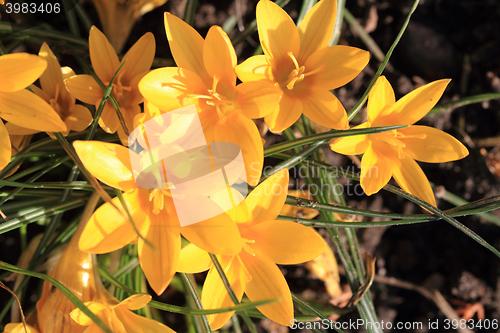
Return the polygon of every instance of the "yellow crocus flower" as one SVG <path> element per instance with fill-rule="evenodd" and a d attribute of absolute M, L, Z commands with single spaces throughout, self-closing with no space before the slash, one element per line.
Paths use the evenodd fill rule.
<path fill-rule="evenodd" d="M 31 89 L 54 109 L 66 125 L 67 129 L 61 133 L 66 137 L 70 130 L 79 131 L 85 130 L 91 123 L 93 118 L 90 112 L 85 106 L 75 104 L 75 98 L 68 91 L 64 83 L 64 79 L 75 75 L 74 71 L 68 67 L 61 68 L 57 59 L 47 44 L 43 43 L 39 53 L 40 57 L 47 61 L 47 68 L 40 78 L 41 89 L 34 85 L 31 85 Z M 27 135 L 36 133 L 39 131 L 31 130 L 8 122 L 6 126 L 10 135 Z M 53 135 L 50 131 L 48 135 Z"/>
<path fill-rule="evenodd" d="M 140 91 L 149 102 L 165 112 L 193 104 L 197 106 L 201 123 L 207 142 L 233 142 L 241 148 L 249 184 L 255 186 L 259 181 L 263 164 L 263 145 L 257 128 L 252 119 L 263 117 L 277 107 L 280 97 L 280 91 L 269 82 L 250 82 L 236 85 L 236 75 L 234 70 L 237 60 L 234 49 L 226 33 L 218 26 L 212 26 L 204 40 L 194 28 L 173 15 L 165 13 L 165 24 L 168 40 L 174 59 L 179 67 L 163 68 L 153 70 L 142 79 L 139 85 Z"/>
<path fill-rule="evenodd" d="M 367 196 L 378 192 L 393 177 L 402 189 L 431 204 L 436 206 L 435 198 L 428 180 L 424 173 L 415 160 L 431 163 L 440 163 L 457 160 L 468 156 L 468 151 L 464 145 L 450 135 L 432 127 L 413 125 L 430 111 L 439 100 L 450 80 L 444 79 L 432 82 L 413 91 L 403 97 L 396 102 L 394 92 L 390 84 L 385 77 L 381 76 L 376 82 L 369 94 L 367 107 L 368 121 L 354 128 L 365 128 L 398 125 L 412 125 L 408 127 L 383 133 L 346 137 L 334 140 L 330 145 L 333 151 L 347 155 L 355 155 L 364 154 L 361 163 L 361 185 Z"/>
<path fill-rule="evenodd" d="M 191 242 L 212 253 L 232 255 L 240 251 L 242 245 L 238 229 L 228 215 L 224 213 L 196 224 L 180 227 L 171 192 L 167 189 L 150 189 L 140 188 L 135 182 L 128 148 L 115 144 L 92 141 L 75 141 L 73 146 L 86 168 L 97 178 L 105 184 L 124 191 L 123 198 L 137 229 L 143 238 L 139 238 L 118 197 L 112 200 L 114 206 L 109 203 L 105 203 L 95 211 L 82 234 L 79 244 L 81 250 L 97 254 L 111 252 L 138 240 L 138 253 L 140 264 L 151 287 L 158 294 L 163 293 L 177 270 L 181 245 L 181 232 Z M 117 211 L 115 207 L 119 207 L 122 213 Z"/>
<path fill-rule="evenodd" d="M 325 249 L 325 242 L 313 229 L 294 222 L 275 220 L 282 208 L 286 199 L 289 179 L 288 170 L 284 169 L 265 180 L 258 186 L 237 206 L 227 211 L 238 227 L 244 243 L 241 252 L 232 256 L 217 256 L 220 263 L 236 296 L 240 301 L 244 292 L 251 301 L 278 299 L 278 302 L 256 307 L 268 318 L 288 327 L 294 317 L 291 293 L 285 279 L 276 264 L 299 264 L 318 257 Z M 221 279 L 208 254 L 193 244 L 189 244 L 181 250 L 179 272 L 194 273 L 210 270 L 203 286 L 201 299 L 205 309 L 212 309 L 234 305 L 225 288 Z M 232 312 L 207 316 L 212 329 L 219 329 L 230 319 Z M 220 200 L 221 207 L 231 207 L 231 203 L 215 197 L 214 201 Z"/>
<path fill-rule="evenodd" d="M 348 120 L 344 108 L 339 101 L 330 91 L 346 84 L 356 77 L 367 64 L 369 60 L 369 52 L 357 48 L 340 45 L 328 47 L 335 25 L 336 9 L 336 0 L 322 0 L 311 9 L 297 28 L 286 12 L 270 0 L 261 0 L 257 5 L 256 13 L 259 37 L 265 55 L 253 56 L 235 68 L 238 76 L 243 82 L 271 82 L 280 88 L 283 94 L 278 108 L 266 116 L 265 120 L 272 131 L 281 131 L 291 126 L 303 113 L 314 122 L 334 129 L 344 129 L 348 127 Z"/>
<path fill-rule="evenodd" d="M 13 124 L 38 131 L 63 132 L 67 130 L 66 126 L 57 113 L 42 99 L 38 96 L 25 89 L 27 87 L 40 77 L 47 67 L 47 62 L 40 57 L 24 53 L 16 53 L 0 56 L 0 118 Z M 9 162 L 11 157 L 11 143 L 8 132 L 2 120 L 0 120 L 0 158 L 0 170 L 4 168 Z"/>
<path fill-rule="evenodd" d="M 127 60 L 113 82 L 112 95 L 119 105 L 127 127 L 128 131 L 132 131 L 133 121 L 134 116 L 140 113 L 141 109 L 139 105 L 143 100 L 137 86 L 140 80 L 149 70 L 153 61 L 155 52 L 155 40 L 152 33 L 147 33 L 136 42 L 125 55 L 120 62 L 116 53 L 104 34 L 95 27 L 91 28 L 89 39 L 89 48 L 92 65 L 95 72 L 102 82 L 107 86 L 123 62 Z M 77 75 L 66 79 L 66 85 L 71 94 L 81 101 L 98 107 L 104 95 L 103 91 L 91 75 Z M 107 132 L 112 134 L 117 131 L 123 144 L 127 144 L 128 138 L 110 101 L 107 101 L 98 124 Z"/>

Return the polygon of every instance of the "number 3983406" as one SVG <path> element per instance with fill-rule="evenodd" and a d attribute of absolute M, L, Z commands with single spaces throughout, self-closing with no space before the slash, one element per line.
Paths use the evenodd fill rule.
<path fill-rule="evenodd" d="M 44 3 L 45 2 L 39 3 L 11 3 L 9 2 L 5 4 L 5 9 L 8 14 L 13 13 L 17 14 L 21 13 L 25 14 L 29 13 L 33 14 L 38 13 L 57 14 L 61 12 L 61 3 L 48 3 L 50 2 Z"/>

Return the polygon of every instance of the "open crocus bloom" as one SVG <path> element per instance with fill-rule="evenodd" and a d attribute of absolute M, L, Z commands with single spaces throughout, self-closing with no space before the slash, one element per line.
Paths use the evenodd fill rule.
<path fill-rule="evenodd" d="M 66 130 L 61 132 L 65 137 L 71 130 L 78 131 L 84 131 L 91 123 L 93 118 L 89 110 L 84 105 L 75 105 L 75 97 L 71 96 L 64 83 L 64 79 L 75 75 L 74 71 L 68 67 L 61 68 L 57 59 L 47 44 L 43 43 L 39 53 L 40 57 L 47 61 L 47 68 L 40 78 L 41 89 L 31 84 L 31 89 L 54 109 L 64 122 L 67 128 Z M 9 134 L 14 135 L 27 135 L 35 133 L 39 131 L 31 130 L 11 123 L 6 124 Z"/>
<path fill-rule="evenodd" d="M 38 131 L 63 132 L 67 130 L 66 126 L 57 113 L 42 99 L 38 96 L 25 89 L 42 75 L 47 66 L 47 62 L 40 57 L 24 53 L 14 53 L 0 56 L 0 118 L 19 126 Z M 1 119 L 0 121 L 0 170 L 4 168 L 9 162 L 11 157 L 11 144 L 8 131 Z"/>
<path fill-rule="evenodd" d="M 173 330 L 155 320 L 139 316 L 130 310 L 137 310 L 147 305 L 151 300 L 151 296 L 147 294 L 136 294 L 120 302 L 105 290 L 101 285 L 98 289 L 98 295 L 94 301 L 85 303 L 88 308 L 108 325 L 111 330 L 116 333 L 129 333 L 133 332 L 150 333 L 175 333 Z M 102 329 L 79 309 L 76 309 L 71 312 L 71 318 L 84 329 L 83 333 L 103 333 Z"/>
<path fill-rule="evenodd" d="M 145 76 L 139 84 L 139 89 L 146 99 L 161 110 L 165 112 L 193 104 L 197 106 L 201 123 L 207 142 L 231 142 L 237 144 L 242 152 L 249 184 L 255 186 L 259 181 L 263 164 L 263 146 L 257 127 L 251 118 L 261 118 L 276 109 L 280 98 L 280 91 L 269 82 L 250 82 L 236 85 L 236 75 L 234 71 L 237 59 L 234 49 L 226 33 L 220 27 L 212 26 L 204 40 L 196 30 L 180 19 L 166 12 L 165 25 L 170 47 L 174 58 L 179 67 L 162 68 L 154 70 Z"/>
<path fill-rule="evenodd" d="M 105 203 L 95 211 L 82 234 L 79 244 L 81 250 L 93 253 L 108 253 L 138 240 L 138 256 L 145 275 L 152 288 L 157 294 L 161 294 L 168 285 L 177 269 L 181 247 L 181 232 L 187 239 L 201 248 L 212 253 L 232 255 L 241 251 L 241 238 L 237 227 L 228 215 L 224 213 L 198 223 L 180 228 L 170 189 L 149 189 L 141 188 L 136 184 L 131 165 L 129 149 L 119 145 L 94 141 L 75 141 L 73 146 L 86 168 L 103 183 L 123 191 L 123 199 L 136 227 L 134 228 L 118 197 L 112 200 L 113 204 L 120 208 L 120 212 L 109 203 Z M 142 236 L 138 239 L 137 231 Z"/>
<path fill-rule="evenodd" d="M 125 55 L 120 62 L 116 53 L 106 37 L 95 27 L 91 27 L 89 39 L 89 50 L 93 69 L 104 85 L 108 85 L 123 62 L 127 61 L 113 82 L 112 95 L 118 103 L 129 133 L 132 129 L 133 119 L 141 110 L 139 105 L 143 99 L 138 89 L 138 84 L 140 80 L 149 70 L 153 61 L 155 52 L 155 42 L 153 34 L 147 33 L 136 42 Z M 105 93 L 90 75 L 77 75 L 66 79 L 66 85 L 71 94 L 83 102 L 95 105 L 97 109 Z M 127 143 L 127 134 L 122 127 L 115 110 L 109 100 L 105 106 L 98 124 L 108 133 L 113 133 L 117 131 L 123 144 Z"/>
<path fill-rule="evenodd" d="M 329 91 L 345 85 L 357 76 L 369 61 L 369 52 L 352 47 L 344 46 L 328 46 L 335 26 L 336 8 L 336 0 L 322 0 L 311 9 L 297 28 L 286 12 L 270 0 L 261 0 L 257 5 L 257 21 L 259 36 L 264 54 L 252 57 L 236 67 L 237 76 L 244 82 L 272 82 L 280 88 L 283 94 L 278 107 L 264 118 L 272 131 L 281 131 L 291 126 L 303 113 L 314 122 L 331 128 L 344 129 L 348 127 L 347 115 L 339 100 Z"/>
<path fill-rule="evenodd" d="M 265 316 L 283 325 L 289 326 L 293 316 L 293 305 L 290 290 L 277 264 L 297 264 L 316 258 L 325 250 L 325 242 L 313 229 L 293 222 L 275 220 L 284 204 L 287 194 L 289 176 L 288 170 L 284 169 L 270 177 L 254 189 L 239 205 L 227 211 L 233 220 L 237 223 L 243 242 L 242 250 L 238 254 L 231 256 L 217 256 L 235 294 L 240 301 L 244 292 L 251 301 L 271 299 L 280 299 L 277 302 L 257 307 Z M 202 292 L 202 301 L 204 308 L 209 309 L 232 306 L 233 302 L 229 296 L 217 271 L 213 265 L 208 254 L 191 243 L 182 249 L 178 271 L 192 273 L 209 270 Z M 208 316 L 211 328 L 218 329 L 228 321 L 233 312 Z M 220 200 L 219 205 L 231 208 L 231 203 Z"/>
<path fill-rule="evenodd" d="M 368 98 L 368 121 L 354 128 L 364 128 L 397 125 L 412 125 L 408 127 L 381 133 L 346 137 L 334 140 L 330 145 L 333 151 L 347 155 L 353 155 L 364 154 L 361 163 L 361 185 L 367 195 L 377 193 L 393 177 L 402 189 L 435 206 L 436 202 L 428 180 L 424 173 L 415 160 L 431 163 L 439 163 L 457 160 L 468 156 L 468 151 L 464 145 L 450 135 L 437 129 L 426 126 L 413 125 L 430 111 L 441 97 L 450 80 L 445 79 L 432 82 L 409 93 L 396 102 L 394 92 L 390 84 L 385 77 L 381 76 L 370 91 Z"/>

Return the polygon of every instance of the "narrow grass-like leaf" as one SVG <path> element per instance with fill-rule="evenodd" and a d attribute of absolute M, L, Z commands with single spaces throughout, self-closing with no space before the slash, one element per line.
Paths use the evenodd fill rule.
<path fill-rule="evenodd" d="M 439 190 L 439 196 L 436 192 L 436 196 L 458 207 L 457 209 L 461 207 L 463 209 L 466 204 L 469 204 L 469 202 L 462 198 L 444 189 Z M 500 226 L 500 218 L 492 214 L 486 213 L 478 213 L 477 215 L 485 220 Z M 487 198 L 488 206 L 495 204 L 500 204 L 500 199 L 497 195 L 496 198 L 492 197 L 493 198 Z M 430 186 L 433 186 L 432 182 Z M 476 203 L 476 208 L 478 205 Z"/>
<path fill-rule="evenodd" d="M 75 36 L 75 37 L 79 37 L 80 36 L 78 24 L 75 13 L 73 0 L 62 0 L 62 3 L 63 7 L 71 34 Z"/>
<path fill-rule="evenodd" d="M 15 216 L 8 221 L 0 224 L 0 234 L 19 228 L 23 225 L 38 221 L 43 218 L 49 217 L 72 209 L 80 207 L 85 205 L 87 199 L 77 199 L 67 202 L 58 204 L 53 206 L 37 208 L 32 211 L 21 216 Z"/>
<path fill-rule="evenodd" d="M 275 154 L 308 144 L 316 144 L 321 143 L 320 147 L 325 144 L 328 140 L 335 138 L 359 135 L 375 134 L 402 128 L 408 127 L 408 125 L 393 125 L 395 126 L 375 127 L 364 129 L 337 130 L 333 130 L 323 133 L 310 135 L 297 139 L 285 141 L 265 148 L 264 153 L 265 157 L 271 156 Z"/>
<path fill-rule="evenodd" d="M 209 253 L 211 259 L 222 280 L 223 284 L 225 287 L 231 299 L 235 305 L 241 304 L 240 303 L 233 291 L 225 274 L 217 258 L 214 254 Z M 247 311 L 242 311 L 238 313 L 240 314 L 250 330 L 253 332 L 251 333 L 257 333 L 255 326 L 246 312 Z"/>
<path fill-rule="evenodd" d="M 156 301 L 151 301 L 148 305 L 161 310 L 177 313 L 191 315 L 206 315 L 222 313 L 232 311 L 239 311 L 243 310 L 254 309 L 255 307 L 271 303 L 278 300 L 272 299 L 270 300 L 265 300 L 254 302 L 247 302 L 236 305 L 229 307 L 214 309 L 193 309 L 167 304 Z M 131 295 L 139 293 L 137 291 L 128 287 L 119 281 L 104 268 L 102 266 L 98 266 L 99 270 L 99 274 L 106 280 L 116 287 L 120 288 L 126 292 Z"/>
<path fill-rule="evenodd" d="M 307 302 L 293 293 L 292 294 L 292 298 L 296 305 L 304 311 L 302 311 L 304 314 L 308 314 L 303 310 L 306 310 L 320 318 L 321 320 L 325 320 L 330 323 L 330 320 L 324 315 L 319 311 L 312 306 Z M 335 327 L 333 327 L 337 332 L 342 333 L 343 333 L 343 331 Z"/>
<path fill-rule="evenodd" d="M 93 25 L 92 21 L 85 11 L 82 6 L 78 1 L 72 0 L 73 2 L 74 7 L 75 11 L 81 22 L 83 26 L 85 31 L 89 32 L 91 28 Z"/>
<path fill-rule="evenodd" d="M 44 40 L 52 40 L 59 43 L 66 42 L 79 47 L 83 49 L 88 50 L 89 46 L 87 41 L 84 39 L 76 37 L 72 35 L 53 30 L 43 30 L 38 28 L 34 28 L 29 26 L 17 24 L 9 22 L 0 22 L 0 33 L 8 33 L 9 35 L 22 37 L 23 36 L 42 38 Z M 11 33 L 14 29 L 15 33 Z"/>
<path fill-rule="evenodd" d="M 311 8 L 317 3 L 317 0 L 303 0 L 302 5 L 300 10 L 299 15 L 297 19 L 296 25 L 299 26 L 302 21 Z"/>
<path fill-rule="evenodd" d="M 198 292 L 194 286 L 188 274 L 184 273 L 180 273 L 180 275 L 183 281 L 186 288 L 194 302 L 196 307 L 200 310 L 204 308 L 203 307 Z M 212 332 L 207 317 L 204 315 L 202 315 L 201 318 L 202 323 L 206 332 Z"/>
<path fill-rule="evenodd" d="M 113 87 L 113 83 L 116 77 L 123 67 L 126 61 L 124 61 L 120 66 L 109 83 L 107 87 L 103 84 L 99 77 L 92 71 L 91 72 L 93 77 L 99 85 L 104 92 L 104 95 L 100 103 L 86 137 L 85 140 L 92 140 L 93 137 L 97 128 L 97 125 L 101 116 L 106 103 L 109 98 L 115 109 L 119 115 L 120 122 L 124 121 L 122 122 L 122 127 L 125 123 L 118 104 L 111 94 Z M 126 128 L 126 124 L 124 128 Z"/>
<path fill-rule="evenodd" d="M 452 110 L 464 106 L 477 103 L 482 103 L 482 102 L 500 98 L 500 93 L 489 93 L 487 94 L 483 94 L 465 97 L 458 100 L 442 103 L 439 104 L 429 111 L 428 115 L 441 113 L 442 112 Z"/>
<path fill-rule="evenodd" d="M 26 270 L 10 264 L 0 261 L 0 269 L 29 276 L 34 277 L 41 279 L 50 283 L 58 289 L 79 309 L 93 321 L 103 330 L 108 333 L 113 333 L 104 323 L 104 322 L 86 307 L 76 296 L 71 293 L 71 291 L 58 281 L 44 274 L 39 273 Z"/>
<path fill-rule="evenodd" d="M 349 25 L 354 34 L 358 36 L 377 60 L 382 61 L 384 60 L 385 56 L 377 44 L 369 34 L 365 30 L 359 23 L 355 17 L 346 9 L 344 9 L 344 17 L 346 21 Z M 388 67 L 390 64 L 385 65 Z"/>
<path fill-rule="evenodd" d="M 345 0 L 337 0 L 337 12 L 336 16 L 335 27 L 330 41 L 329 46 L 337 45 L 340 37 L 343 22 L 345 5 Z"/>
<path fill-rule="evenodd" d="M 187 0 L 185 7 L 185 9 L 183 19 L 185 22 L 191 26 L 193 26 L 194 18 L 196 10 L 196 8 L 198 4 L 198 0 Z"/>
<path fill-rule="evenodd" d="M 155 246 L 149 241 L 142 236 L 137 228 L 132 216 L 130 213 L 128 208 L 124 200 L 121 190 L 117 189 L 114 190 L 116 191 L 114 191 L 126 213 L 130 223 L 132 224 L 134 230 L 139 238 L 143 240 L 146 244 L 154 249 L 155 249 Z"/>
<path fill-rule="evenodd" d="M 385 57 L 384 60 L 379 67 L 371 82 L 359 101 L 349 113 L 348 116 L 349 121 L 353 119 L 355 115 L 359 112 L 364 104 L 371 89 L 385 68 L 395 48 L 399 42 L 408 24 L 413 13 L 416 9 L 420 0 L 415 0 L 410 10 L 404 23 L 392 45 Z"/>

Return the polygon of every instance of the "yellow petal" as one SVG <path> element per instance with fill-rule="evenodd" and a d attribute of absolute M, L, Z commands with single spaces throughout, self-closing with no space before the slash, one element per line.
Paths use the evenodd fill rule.
<path fill-rule="evenodd" d="M 274 221 L 270 220 L 259 224 L 251 228 L 250 232 L 255 242 L 254 247 L 271 259 L 274 263 L 281 264 L 299 264 L 313 259 L 319 256 L 325 249 L 325 243 L 322 237 L 312 228 L 304 226 L 294 222 L 278 220 Z"/>
<path fill-rule="evenodd" d="M 54 109 L 41 98 L 27 90 L 22 90 L 9 93 L 0 92 L 0 118 L 26 128 L 40 131 L 55 132 L 63 132 L 67 130 L 66 126 Z"/>
<path fill-rule="evenodd" d="M 241 251 L 242 242 L 238 228 L 234 221 L 225 213 L 223 213 L 209 219 L 186 226 L 181 227 L 181 231 L 183 236 L 192 243 L 201 249 L 215 254 L 228 255 L 234 255 Z M 202 202 L 200 199 L 200 204 L 197 209 L 202 209 L 206 211 L 212 210 L 211 205 L 217 206 L 213 201 L 206 201 Z"/>
<path fill-rule="evenodd" d="M 130 106 L 120 108 L 127 128 L 129 133 L 134 129 L 134 119 L 137 115 L 141 113 L 141 107 L 138 105 L 128 105 Z M 121 122 L 118 127 L 117 132 L 123 146 L 128 146 L 128 136 L 125 132 Z"/>
<path fill-rule="evenodd" d="M 406 137 L 401 139 L 400 140 L 407 145 L 404 149 L 404 154 L 416 160 L 431 163 L 440 163 L 457 160 L 465 157 L 469 154 L 467 148 L 459 141 L 452 136 L 440 130 L 431 127 L 414 125 L 397 131 L 407 136 Z M 419 136 L 424 134 L 426 138 L 412 138 L 408 136 Z"/>
<path fill-rule="evenodd" d="M 257 127 L 253 121 L 241 115 L 235 114 L 235 115 L 223 123 L 215 127 L 213 134 L 216 142 L 231 142 L 236 144 L 240 147 L 244 161 L 248 184 L 255 186 L 258 182 L 261 176 L 263 161 L 263 147 Z"/>
<path fill-rule="evenodd" d="M 56 94 L 56 88 L 59 84 L 59 92 L 62 92 L 64 87 L 63 79 L 62 78 L 61 67 L 57 59 L 46 43 L 43 43 L 39 53 L 40 57 L 47 61 L 47 68 L 40 78 L 40 83 L 43 90 L 53 99 Z"/>
<path fill-rule="evenodd" d="M 412 125 L 423 117 L 434 107 L 441 97 L 450 81 L 450 79 L 442 79 L 430 83 L 411 92 L 404 96 L 394 104 L 393 108 L 391 113 L 383 117 L 378 117 L 371 125 L 375 126 L 402 125 L 407 124 Z"/>
<path fill-rule="evenodd" d="M 332 249 L 327 245 L 325 251 L 319 256 L 311 261 L 307 262 L 304 266 L 316 277 L 324 282 L 326 290 L 331 298 L 335 298 L 341 295 L 343 291 L 340 282 L 340 278 L 337 261 L 333 253 Z"/>
<path fill-rule="evenodd" d="M 236 88 L 238 97 L 238 107 L 246 117 L 254 119 L 257 118 L 261 118 L 278 109 L 282 91 L 270 82 L 262 81 L 255 81 L 253 82 L 247 82 L 239 84 Z"/>
<path fill-rule="evenodd" d="M 75 105 L 71 111 L 70 115 L 64 120 L 69 130 L 80 131 L 84 130 L 92 123 L 93 119 L 92 115 L 86 107 L 82 105 Z"/>
<path fill-rule="evenodd" d="M 79 309 L 77 307 L 77 309 L 72 310 L 70 315 L 73 320 L 80 325 L 84 326 L 88 326 L 92 324 L 94 324 L 93 323 L 92 319 L 91 319 Z M 95 314 L 97 314 L 102 311 L 106 309 L 106 307 L 104 304 L 96 302 L 87 302 L 83 303 L 89 308 L 89 310 Z"/>
<path fill-rule="evenodd" d="M 108 82 L 112 79 L 119 67 L 120 63 L 115 51 L 105 36 L 100 30 L 93 26 L 90 31 L 89 42 L 89 46 L 90 56 L 93 68 L 98 77 L 104 82 Z"/>
<path fill-rule="evenodd" d="M 120 208 L 121 214 L 109 203 L 104 204 L 96 210 L 90 219 L 80 238 L 79 246 L 82 251 L 94 253 L 107 253 L 118 249 L 130 243 L 137 238 L 137 234 L 122 205 L 118 197 L 114 197 L 111 202 L 116 206 Z M 123 194 L 123 198 L 137 228 L 142 235 L 144 235 L 144 230 L 149 227 L 150 221 L 147 212 L 149 212 L 148 190 L 140 189 L 136 189 Z"/>
<path fill-rule="evenodd" d="M 272 80 L 272 69 L 267 60 L 266 55 L 257 55 L 249 58 L 242 63 L 236 66 L 235 70 L 237 74 L 239 79 L 243 82 L 251 81 L 268 80 Z"/>
<path fill-rule="evenodd" d="M 303 111 L 303 104 L 301 100 L 290 95 L 286 93 L 284 93 L 281 98 L 278 111 L 274 111 L 269 114 L 265 116 L 265 120 L 266 124 L 270 127 L 271 131 L 278 132 L 282 131 L 288 128 L 296 122 L 299 118 Z"/>
<path fill-rule="evenodd" d="M 81 101 L 88 104 L 96 104 L 100 103 L 104 93 L 92 76 L 85 74 L 80 75 L 76 75 L 69 78 L 64 81 L 65 84 L 71 94 Z"/>
<path fill-rule="evenodd" d="M 101 99 L 103 98 L 104 94 L 102 90 L 92 76 L 84 74 L 85 75 L 79 75 L 73 76 L 69 78 L 64 81 L 69 92 L 77 99 L 85 103 L 94 105 L 100 103 Z"/>
<path fill-rule="evenodd" d="M 391 177 L 395 169 L 394 162 L 397 158 L 397 152 L 393 152 L 390 148 L 386 148 L 387 144 L 386 143 L 374 141 L 366 150 L 362 158 L 361 165 L 361 185 L 364 191 L 368 196 L 378 192 L 381 188 L 387 184 Z"/>
<path fill-rule="evenodd" d="M 143 317 L 125 309 L 121 308 L 114 311 L 120 321 L 127 332 L 154 333 L 175 333 L 175 331 L 155 320 Z"/>
<path fill-rule="evenodd" d="M 382 117 L 390 113 L 395 102 L 395 96 L 392 87 L 388 81 L 384 76 L 380 76 L 370 91 L 368 98 L 367 110 L 368 122 L 373 123 L 377 118 Z"/>
<path fill-rule="evenodd" d="M 24 327 L 23 323 L 9 323 L 11 324 L 7 324 L 4 329 L 4 333 L 39 333 L 39 331 L 29 325 L 25 325 L 27 330 L 24 329 Z"/>
<path fill-rule="evenodd" d="M 365 153 L 365 152 L 369 145 L 369 141 L 367 135 L 356 135 L 352 136 L 348 136 L 333 140 L 330 144 L 331 149 L 336 152 L 340 154 L 347 155 L 357 155 Z M 368 123 L 364 123 L 353 128 L 354 129 L 358 129 L 369 128 Z"/>
<path fill-rule="evenodd" d="M 189 273 L 197 273 L 205 271 L 211 268 L 213 264 L 208 253 L 209 252 L 204 251 L 197 247 L 193 244 L 189 244 L 181 249 L 179 263 L 177 270 L 178 272 Z"/>
<path fill-rule="evenodd" d="M 151 245 L 147 244 L 140 238 L 138 242 L 138 251 L 140 263 L 146 277 L 152 289 L 159 295 L 165 290 L 176 272 L 181 248 L 180 226 L 173 207 L 173 203 L 167 203 L 167 199 L 166 202 L 169 208 L 165 209 L 156 215 L 150 213 L 151 224 L 147 231 L 143 236 Z"/>
<path fill-rule="evenodd" d="M 205 309 L 213 309 L 234 306 L 233 302 L 229 296 L 220 276 L 215 268 L 210 269 L 204 284 L 201 297 L 203 305 Z M 227 278 L 238 300 L 241 300 L 245 287 L 246 278 L 245 277 L 240 263 L 236 256 L 228 270 L 227 266 L 223 266 Z M 223 326 L 230 318 L 234 311 L 225 313 L 207 316 L 210 326 L 214 330 L 216 330 Z"/>
<path fill-rule="evenodd" d="M 194 72 L 180 68 L 173 67 L 163 68 L 154 70 L 147 74 L 139 83 L 139 89 L 145 99 L 157 107 L 164 111 L 170 111 L 186 105 L 195 104 L 197 100 L 193 97 L 197 95 L 207 95 L 208 93 L 206 86 L 200 77 Z"/>
<path fill-rule="evenodd" d="M 40 88 L 33 84 L 30 87 L 36 95 L 40 97 L 49 104 L 50 100 L 52 97 L 50 96 L 44 91 Z"/>
<path fill-rule="evenodd" d="M 319 69 L 317 73 L 306 76 L 304 80 L 299 84 L 315 90 L 331 90 L 343 86 L 352 80 L 362 71 L 369 61 L 369 52 L 357 48 L 341 45 L 337 45 L 318 50 L 308 58 L 304 65 L 307 72 Z"/>
<path fill-rule="evenodd" d="M 140 294 L 135 294 L 127 298 L 121 302 L 120 302 L 118 306 L 123 306 L 130 310 L 136 310 L 140 309 L 144 307 L 151 301 L 152 297 L 151 295 L 142 293 Z"/>
<path fill-rule="evenodd" d="M 337 98 L 329 91 L 310 91 L 303 100 L 304 109 L 303 112 L 308 118 L 317 123 L 330 128 L 339 129 L 346 129 L 349 127 L 349 123 L 345 109 Z"/>
<path fill-rule="evenodd" d="M 434 194 L 427 178 L 417 162 L 407 155 L 405 159 L 398 159 L 399 163 L 393 167 L 393 176 L 396 181 L 403 190 L 435 206 L 436 204 Z"/>
<path fill-rule="evenodd" d="M 238 218 L 239 222 L 249 222 L 258 223 L 276 219 L 284 204 L 288 191 L 289 174 L 288 169 L 283 169 L 276 173 L 257 186 L 247 197 L 244 202 L 248 210 L 248 216 L 242 216 Z"/>
<path fill-rule="evenodd" d="M 295 24 L 284 10 L 274 3 L 268 0 L 264 0 L 257 3 L 256 13 L 259 37 L 265 54 L 274 66 L 284 61 L 289 62 L 290 58 L 287 52 L 291 52 L 298 55 L 300 48 L 300 39 Z"/>
<path fill-rule="evenodd" d="M 0 56 L 0 92 L 12 92 L 21 90 L 27 87 L 40 77 L 48 65 L 45 60 L 35 55 L 24 53 L 14 53 Z"/>
<path fill-rule="evenodd" d="M 323 48 L 327 47 L 332 36 L 335 25 L 336 11 L 336 0 L 323 0 L 311 8 L 298 27 L 298 31 L 300 39 L 300 43 L 301 47 L 299 55 L 297 59 L 299 63 L 304 63 L 306 59 L 316 51 Z"/>
<path fill-rule="evenodd" d="M 151 66 L 154 58 L 156 46 L 154 36 L 150 31 L 141 37 L 129 50 L 122 59 L 121 63 L 126 62 L 122 69 L 123 74 L 121 78 L 122 82 L 126 84 L 130 83 L 137 75 L 147 73 Z"/>
<path fill-rule="evenodd" d="M 165 13 L 165 27 L 171 52 L 176 63 L 180 68 L 187 69 L 197 74 L 206 84 L 211 85 L 212 80 L 206 70 L 203 59 L 204 40 L 195 29 L 179 18 L 169 13 Z"/>
<path fill-rule="evenodd" d="M 117 112 L 110 102 L 108 101 L 105 105 L 102 112 L 101 116 L 99 119 L 99 126 L 105 131 L 110 134 L 114 134 L 121 125 L 117 115 Z M 99 103 L 96 104 L 96 109 L 98 109 Z"/>
<path fill-rule="evenodd" d="M 0 120 L 0 142 L 3 142 L 0 146 L 0 170 L 1 170 L 6 166 L 7 166 L 10 161 L 12 151 L 11 148 L 11 143 L 9 135 L 7 129 L 3 123 L 4 122 Z"/>
<path fill-rule="evenodd" d="M 96 141 L 75 141 L 73 145 L 78 155 L 89 172 L 105 184 L 126 191 L 137 187 L 134 178 L 130 158 L 129 150 L 125 147 L 115 144 Z"/>
<path fill-rule="evenodd" d="M 226 84 L 232 86 L 234 86 L 236 82 L 236 76 L 234 68 L 237 63 L 237 58 L 233 47 L 231 41 L 225 32 L 218 26 L 212 26 L 208 32 L 205 41 L 203 49 L 203 58 L 205 67 L 208 73 L 211 77 L 215 77 Z"/>
<path fill-rule="evenodd" d="M 240 255 L 242 261 L 252 278 L 246 285 L 245 292 L 249 299 L 253 302 L 262 300 L 279 299 L 280 301 L 266 305 L 256 307 L 260 312 L 270 319 L 282 325 L 289 326 L 291 321 L 294 317 L 293 310 L 293 305 L 290 290 L 285 279 L 280 270 L 270 259 L 264 256 L 252 256 L 243 250 Z"/>

